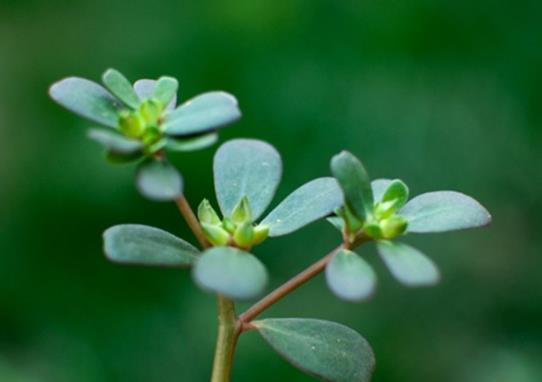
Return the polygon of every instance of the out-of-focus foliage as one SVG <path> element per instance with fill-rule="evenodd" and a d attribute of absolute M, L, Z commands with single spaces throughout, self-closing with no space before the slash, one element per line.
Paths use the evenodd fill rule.
<path fill-rule="evenodd" d="M 377 357 L 375 381 L 491 381 L 536 382 L 542 373 L 538 360 L 542 349 L 542 282 L 541 159 L 542 50 L 540 46 L 542 3 L 534 0 L 492 2 L 485 0 L 444 2 L 426 1 L 235 1 L 83 1 L 3 0 L 0 4 L 0 248 L 0 380 L 41 382 L 152 381 L 200 381 L 208 378 L 213 349 L 215 317 L 214 299 L 193 287 L 188 273 L 176 270 L 123 267 L 107 262 L 102 253 L 100 235 L 105 228 L 120 223 L 142 223 L 162 228 L 185 239 L 191 237 L 173 205 L 148 202 L 136 193 L 130 167 L 110 166 L 99 157 L 100 147 L 89 145 L 82 128 L 90 124 L 64 111 L 47 98 L 47 85 L 68 74 L 97 79 L 105 67 L 116 67 L 130 78 L 155 78 L 164 73 L 179 78 L 181 98 L 220 88 L 237 96 L 244 118 L 221 134 L 221 140 L 236 136 L 268 140 L 281 152 L 286 170 L 275 200 L 281 200 L 299 185 L 328 173 L 329 157 L 344 148 L 362 158 L 372 178 L 403 178 L 413 195 L 436 189 L 457 189 L 478 199 L 491 211 L 495 221 L 488 229 L 434 236 L 408 237 L 405 241 L 430 255 L 442 272 L 442 282 L 436 288 L 413 290 L 400 287 L 385 271 L 373 245 L 361 250 L 381 278 L 373 300 L 357 306 L 333 298 L 322 276 L 271 310 L 272 317 L 306 316 L 341 322 L 361 333 L 371 343 Z M 338 231 L 323 221 L 294 234 L 265 243 L 253 251 L 268 267 L 273 287 L 337 244 Z M 234 369 L 233 381 L 312 381 L 271 351 L 254 332 L 242 337 Z M 184 174 L 186 195 L 194 205 L 212 194 L 212 149 L 177 155 L 172 159 Z"/>

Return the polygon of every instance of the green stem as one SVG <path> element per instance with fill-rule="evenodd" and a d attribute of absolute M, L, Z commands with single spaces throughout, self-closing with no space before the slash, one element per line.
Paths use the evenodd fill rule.
<path fill-rule="evenodd" d="M 214 360 L 212 373 L 211 382 L 229 382 L 231 373 L 233 358 L 238 338 L 241 331 L 241 326 L 236 317 L 234 302 L 222 296 L 217 295 L 218 321 L 218 329 Z M 206 240 L 200 225 L 192 209 L 183 195 L 175 200 L 179 210 L 200 244 L 204 249 L 209 248 L 209 244 Z"/>
<path fill-rule="evenodd" d="M 241 331 L 235 313 L 234 302 L 220 295 L 217 297 L 218 315 L 218 331 L 215 352 L 211 382 L 229 382 L 230 378 L 234 354 L 238 338 Z"/>

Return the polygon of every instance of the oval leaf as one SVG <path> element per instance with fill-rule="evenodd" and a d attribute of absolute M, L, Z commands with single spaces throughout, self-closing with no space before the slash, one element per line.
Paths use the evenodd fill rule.
<path fill-rule="evenodd" d="M 155 90 L 157 80 L 145 79 L 139 79 L 134 84 L 134 89 L 138 96 L 142 99 L 149 99 L 153 97 Z M 174 109 L 176 105 L 176 95 L 174 95 L 172 99 L 165 109 L 170 111 Z"/>
<path fill-rule="evenodd" d="M 218 91 L 206 93 L 197 96 L 186 102 L 170 113 L 166 117 L 164 128 L 167 134 L 172 135 L 188 135 L 215 129 L 222 127 L 239 119 L 241 115 L 236 98 L 228 93 Z"/>
<path fill-rule="evenodd" d="M 108 69 L 102 76 L 102 80 L 106 87 L 119 99 L 132 109 L 136 109 L 139 105 L 140 101 L 138 96 L 134 90 L 131 84 L 128 80 L 123 74 L 118 71 L 114 69 Z"/>
<path fill-rule="evenodd" d="M 159 201 L 169 201 L 173 200 L 182 194 L 183 188 L 183 181 L 181 175 L 171 164 L 164 160 L 149 160 L 142 163 L 138 169 L 136 176 L 136 185 L 141 194 L 152 200 Z"/>
<path fill-rule="evenodd" d="M 198 260 L 193 270 L 193 277 L 197 284 L 204 290 L 218 293 L 230 298 L 237 300 L 247 300 L 252 299 L 260 295 L 264 290 L 267 284 L 268 278 L 267 272 L 264 266 L 256 257 L 249 253 L 232 247 L 215 247 L 205 251 Z"/>
<path fill-rule="evenodd" d="M 167 138 L 166 148 L 173 151 L 184 152 L 199 150 L 208 147 L 212 145 L 218 141 L 218 134 L 213 132 L 199 136 L 181 139 L 176 139 L 172 137 Z"/>
<path fill-rule="evenodd" d="M 420 251 L 408 245 L 389 241 L 379 241 L 377 244 L 378 251 L 389 270 L 396 279 L 405 285 L 412 287 L 434 285 L 440 280 L 440 274 L 434 263 Z"/>
<path fill-rule="evenodd" d="M 168 105 L 176 95 L 178 88 L 178 82 L 175 78 L 171 77 L 163 76 L 165 77 L 161 77 L 156 81 L 153 93 L 154 98 L 155 98 L 163 105 Z"/>
<path fill-rule="evenodd" d="M 132 155 L 131 154 L 141 153 L 143 149 L 143 144 L 136 140 L 129 139 L 111 130 L 99 129 L 90 129 L 88 132 L 88 137 L 93 140 L 101 144 L 109 152 L 116 154 Z"/>
<path fill-rule="evenodd" d="M 345 326 L 332 322 L 314 319 L 287 318 L 285 319 L 268 319 L 257 321 L 252 323 L 268 344 L 289 362 L 306 373 L 326 381 L 335 382 L 370 382 L 375 363 L 373 351 L 368 343 L 360 334 Z"/>
<path fill-rule="evenodd" d="M 373 197 L 371 185 L 369 177 L 361 161 L 348 151 L 343 151 L 334 156 L 331 161 L 331 171 L 333 175 L 338 181 L 343 191 L 345 203 L 356 216 L 363 220 L 368 213 L 372 212 L 373 208 Z"/>
<path fill-rule="evenodd" d="M 327 283 L 332 292 L 338 297 L 347 301 L 358 302 L 368 298 L 373 294 L 376 284 L 376 274 L 370 265 L 362 258 L 357 253 L 344 249 L 338 252 L 327 266 L 325 271 Z"/>
<path fill-rule="evenodd" d="M 371 186 L 373 194 L 373 199 L 374 203 L 376 203 L 380 202 L 384 194 L 384 193 L 392 181 L 391 179 L 376 179 L 371 182 Z"/>
<path fill-rule="evenodd" d="M 49 93 L 52 99 L 69 110 L 83 117 L 106 126 L 116 128 L 118 123 L 118 112 L 120 105 L 118 101 L 104 88 L 94 82 L 78 77 L 69 77 L 53 84 L 50 88 Z"/>
<path fill-rule="evenodd" d="M 281 178 L 282 166 L 280 155 L 272 146 L 262 141 L 247 139 L 236 139 L 224 143 L 216 152 L 213 165 L 215 190 L 223 216 L 230 217 L 233 209 L 245 195 L 248 198 L 252 212 L 252 217 L 255 221 L 265 210 L 271 201 Z"/>
<path fill-rule="evenodd" d="M 132 224 L 112 226 L 103 233 L 104 245 L 104 250 L 107 258 L 113 262 L 153 266 L 185 267 L 191 265 L 195 260 L 199 251 L 189 243 L 167 232 L 157 228 L 142 225 Z"/>
<path fill-rule="evenodd" d="M 491 222 L 491 216 L 487 210 L 479 203 L 474 199 L 464 194 L 453 191 L 439 191 L 422 194 L 410 200 L 398 213 L 408 220 L 408 225 L 407 232 L 423 233 L 436 232 L 440 232 L 478 227 L 486 225 Z"/>
<path fill-rule="evenodd" d="M 383 202 L 391 202 L 395 201 L 394 208 L 399 208 L 403 206 L 407 202 L 409 194 L 409 190 L 407 185 L 402 181 L 398 179 L 394 179 L 396 180 L 391 181 L 385 191 L 381 198 Z"/>
<path fill-rule="evenodd" d="M 290 233 L 302 227 L 331 213 L 337 208 L 341 206 L 343 198 L 341 189 L 335 179 L 330 177 L 326 177 L 313 180 L 303 185 L 289 195 L 274 209 L 264 219 L 260 224 L 270 226 L 270 230 L 269 237 L 278 236 Z"/>

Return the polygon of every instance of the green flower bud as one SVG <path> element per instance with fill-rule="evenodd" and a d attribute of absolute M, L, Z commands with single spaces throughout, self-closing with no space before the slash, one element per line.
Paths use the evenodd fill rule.
<path fill-rule="evenodd" d="M 235 232 L 236 226 L 229 218 L 225 217 L 224 218 L 222 222 L 222 228 L 229 232 L 231 234 L 233 234 Z"/>
<path fill-rule="evenodd" d="M 157 125 L 162 111 L 162 106 L 160 102 L 154 99 L 148 99 L 141 104 L 139 111 L 139 113 L 146 123 L 150 125 Z"/>
<path fill-rule="evenodd" d="M 203 230 L 204 234 L 206 238 L 212 245 L 217 246 L 222 246 L 227 245 L 230 239 L 230 234 L 219 226 L 205 223 L 200 223 Z"/>
<path fill-rule="evenodd" d="M 141 137 L 145 130 L 145 121 L 136 114 L 128 111 L 123 111 L 125 112 L 121 112 L 119 120 L 119 130 L 126 136 L 132 138 L 137 138 Z"/>
<path fill-rule="evenodd" d="M 234 236 L 234 240 L 237 245 L 242 248 L 247 248 L 251 247 L 253 243 L 254 233 L 254 229 L 251 222 L 246 221 L 238 226 L 235 231 Z"/>
<path fill-rule="evenodd" d="M 251 210 L 247 196 L 243 196 L 243 197 L 239 202 L 233 209 L 231 218 L 233 222 L 238 225 L 245 222 L 249 222 L 252 223 L 252 215 Z"/>
<path fill-rule="evenodd" d="M 253 246 L 261 243 L 268 237 L 269 231 L 269 226 L 263 225 L 257 225 L 254 229 L 254 236 L 252 244 Z"/>
<path fill-rule="evenodd" d="M 373 222 L 368 222 L 364 227 L 363 229 L 366 234 L 370 237 L 374 239 L 378 239 L 381 238 L 382 234 L 380 225 L 376 222 L 372 221 Z"/>
<path fill-rule="evenodd" d="M 398 215 L 394 215 L 380 222 L 380 228 L 382 232 L 382 237 L 386 239 L 392 239 L 405 232 L 408 224 L 407 220 L 402 217 Z"/>
<path fill-rule="evenodd" d="M 218 225 L 222 222 L 214 209 L 213 209 L 211 205 L 207 199 L 203 199 L 201 203 L 199 204 L 197 212 L 198 218 L 200 222 L 213 225 Z"/>
<path fill-rule="evenodd" d="M 161 132 L 157 126 L 147 126 L 143 134 L 142 139 L 143 143 L 148 146 L 152 145 L 155 143 L 159 141 L 162 136 Z"/>

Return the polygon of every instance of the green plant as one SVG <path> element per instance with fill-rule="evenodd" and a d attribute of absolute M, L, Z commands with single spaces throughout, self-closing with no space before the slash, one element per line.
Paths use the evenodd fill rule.
<path fill-rule="evenodd" d="M 376 242 L 377 251 L 395 278 L 406 286 L 433 285 L 439 280 L 439 272 L 431 260 L 418 250 L 394 240 L 408 233 L 441 232 L 483 226 L 491 221 L 489 213 L 475 200 L 459 192 L 443 191 L 426 193 L 409 200 L 409 188 L 400 180 L 379 179 L 371 181 L 362 163 L 351 153 L 342 151 L 331 159 L 332 177 L 318 178 L 300 186 L 260 220 L 271 202 L 281 178 L 282 165 L 279 153 L 266 142 L 249 139 L 236 139 L 224 143 L 215 154 L 213 170 L 216 195 L 221 215 L 204 198 L 195 214 L 184 197 L 181 174 L 167 161 L 166 153 L 173 151 L 189 151 L 204 148 L 217 141 L 217 129 L 238 119 L 240 114 L 235 97 L 222 92 L 205 93 L 175 108 L 177 81 L 169 76 L 154 80 L 138 80 L 133 86 L 120 72 L 110 69 L 103 74 L 103 81 L 110 92 L 96 83 L 80 78 L 67 78 L 53 85 L 50 90 L 51 97 L 66 108 L 109 129 L 90 130 L 89 137 L 105 147 L 108 159 L 115 163 L 139 161 L 135 184 L 142 194 L 153 200 L 174 201 L 200 244 L 201 250 L 186 241 L 158 228 L 129 224 L 110 227 L 104 234 L 104 249 L 107 257 L 116 263 L 177 267 L 191 267 L 194 280 L 202 289 L 216 294 L 219 315 L 217 343 L 211 381 L 229 381 L 236 343 L 242 332 L 257 330 L 266 342 L 292 364 L 309 374 L 326 381 L 370 381 L 374 366 L 373 352 L 365 339 L 354 331 L 340 324 L 315 319 L 287 318 L 254 319 L 270 306 L 324 270 L 330 290 L 338 297 L 348 301 L 362 301 L 371 296 L 375 289 L 376 275 L 371 266 L 353 250 L 370 241 Z M 256 299 L 266 290 L 267 271 L 264 265 L 251 251 L 266 239 L 291 233 L 323 217 L 341 232 L 341 241 L 335 249 L 258 301 L 244 313 L 236 315 L 234 301 Z"/>

